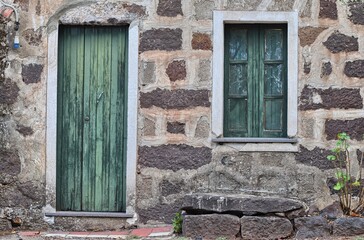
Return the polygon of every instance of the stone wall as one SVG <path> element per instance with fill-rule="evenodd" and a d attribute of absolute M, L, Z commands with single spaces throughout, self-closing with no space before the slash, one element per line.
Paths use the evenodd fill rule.
<path fill-rule="evenodd" d="M 356 149 L 362 149 L 363 119 L 363 77 L 364 54 L 363 11 L 364 3 L 352 3 L 346 4 L 332 0 L 272 0 L 268 1 L 246 0 L 239 1 L 229 0 L 161 0 L 113 1 L 109 0 L 67 1 L 14 0 L 20 11 L 20 34 L 21 46 L 19 50 L 8 49 L 5 43 L 0 46 L 0 193 L 0 217 L 17 227 L 16 220 L 21 219 L 20 227 L 40 227 L 44 225 L 42 209 L 45 205 L 46 120 L 47 48 L 48 33 L 55 27 L 50 23 L 57 18 L 66 23 L 89 24 L 105 24 L 100 19 L 101 13 L 108 13 L 107 24 L 121 24 L 127 19 L 139 19 L 140 42 L 139 47 L 139 106 L 135 106 L 138 110 L 138 158 L 136 188 L 137 194 L 135 210 L 138 214 L 139 223 L 152 223 L 169 222 L 181 205 L 185 194 L 197 192 L 239 193 L 297 198 L 321 209 L 334 202 L 327 184 L 328 177 L 333 176 L 333 167 L 326 161 L 326 156 L 335 143 L 334 139 L 338 131 L 345 131 L 352 136 L 352 155 L 356 158 Z M 277 11 L 299 11 L 299 92 L 298 152 L 243 152 L 239 150 L 245 144 L 228 144 L 220 145 L 212 143 L 211 124 L 212 70 L 212 10 Z M 1 42 L 11 42 L 13 37 L 12 22 L 0 21 Z"/>

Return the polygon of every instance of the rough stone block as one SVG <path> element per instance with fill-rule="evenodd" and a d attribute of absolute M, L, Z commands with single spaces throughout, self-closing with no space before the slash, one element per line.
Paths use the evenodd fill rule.
<path fill-rule="evenodd" d="M 155 136 L 156 129 L 155 122 L 153 120 L 146 118 L 144 120 L 143 131 L 143 135 L 146 136 Z"/>
<path fill-rule="evenodd" d="M 195 132 L 195 137 L 198 138 L 207 138 L 209 135 L 210 129 L 210 125 L 208 119 L 206 117 L 202 117 L 198 120 Z"/>
<path fill-rule="evenodd" d="M 7 79 L 3 81 L 0 81 L 0 104 L 12 104 L 16 102 L 20 90 L 16 83 L 10 80 L 11 79 Z"/>
<path fill-rule="evenodd" d="M 205 90 L 188 90 L 180 89 L 171 91 L 169 90 L 163 90 L 159 88 L 151 92 L 145 93 L 140 93 L 140 104 L 141 108 L 149 108 L 153 106 L 159 107 L 165 109 L 185 109 L 197 107 L 199 106 L 204 107 L 209 107 L 210 105 L 209 95 L 209 91 Z"/>
<path fill-rule="evenodd" d="M 327 219 L 332 220 L 334 220 L 338 218 L 343 217 L 343 212 L 341 208 L 340 202 L 337 201 L 332 204 L 326 207 L 322 210 L 320 211 L 320 215 Z"/>
<path fill-rule="evenodd" d="M 142 84 L 146 85 L 149 84 L 155 83 L 156 77 L 156 67 L 154 62 L 143 62 L 142 64 L 143 68 L 142 75 Z"/>
<path fill-rule="evenodd" d="M 250 1 L 232 0 L 227 0 L 227 10 L 256 10 L 259 5 L 261 4 L 262 0 Z"/>
<path fill-rule="evenodd" d="M 18 4 L 22 11 L 28 12 L 29 8 L 29 0 L 14 0 L 14 3 L 17 4 Z"/>
<path fill-rule="evenodd" d="M 300 16 L 303 17 L 311 17 L 312 11 L 312 0 L 308 0 L 302 11 Z"/>
<path fill-rule="evenodd" d="M 340 218 L 334 221 L 333 226 L 333 235 L 340 236 L 352 236 L 364 234 L 364 218 L 346 217 L 348 218 Z"/>
<path fill-rule="evenodd" d="M 351 21 L 355 24 L 364 25 L 364 3 L 362 2 L 353 2 L 355 1 L 347 3 L 349 4 L 349 9 L 350 13 L 349 17 L 350 21 Z"/>
<path fill-rule="evenodd" d="M 328 237 L 330 236 L 331 228 L 327 221 L 324 217 L 319 216 L 316 216 L 312 217 L 308 217 L 298 218 L 294 220 L 294 225 L 297 230 L 295 238 L 298 239 L 307 239 L 311 238 Z"/>
<path fill-rule="evenodd" d="M 290 0 L 273 0 L 271 4 L 269 5 L 267 10 L 272 11 L 289 11 L 293 9 L 294 1 Z"/>
<path fill-rule="evenodd" d="M 195 239 L 199 238 L 208 239 L 216 239 L 219 237 L 224 237 L 230 239 L 234 239 L 239 234 L 240 228 L 240 219 L 236 216 L 221 214 L 211 214 L 207 215 L 185 215 L 183 222 L 183 237 L 189 237 Z"/>
<path fill-rule="evenodd" d="M 174 17 L 175 17 L 178 15 L 183 15 L 182 9 L 182 5 L 181 0 L 159 0 L 158 6 L 157 9 L 157 14 L 161 16 Z"/>
<path fill-rule="evenodd" d="M 32 135 L 34 132 L 32 128 L 31 127 L 27 127 L 22 125 L 17 125 L 17 126 L 16 130 L 22 135 L 25 137 L 28 136 Z"/>
<path fill-rule="evenodd" d="M 344 52 L 358 51 L 359 47 L 358 42 L 358 38 L 356 38 L 352 36 L 348 36 L 340 33 L 336 31 L 332 34 L 329 37 L 324 43 L 323 41 L 323 45 L 333 53 Z"/>
<path fill-rule="evenodd" d="M 332 66 L 331 62 L 323 62 L 321 68 L 321 75 L 320 75 L 321 77 L 328 76 L 332 73 Z"/>
<path fill-rule="evenodd" d="M 185 134 L 185 123 L 177 122 L 168 122 L 167 125 L 167 132 L 174 134 Z"/>
<path fill-rule="evenodd" d="M 158 29 L 154 29 L 149 30 L 146 31 L 141 34 L 139 50 L 142 52 L 146 51 L 157 50 L 162 50 L 169 51 L 180 50 L 182 47 L 182 30 L 178 28 L 176 29 L 164 28 Z"/>
<path fill-rule="evenodd" d="M 141 166 L 176 171 L 183 169 L 187 170 L 190 169 L 197 169 L 200 167 L 210 163 L 211 161 L 212 154 L 210 149 L 206 147 L 194 147 L 183 144 L 179 145 L 167 145 L 152 147 L 143 146 L 139 148 L 139 163 Z"/>
<path fill-rule="evenodd" d="M 215 3 L 214 2 L 213 0 L 199 0 L 194 3 L 195 10 L 195 14 L 196 20 L 210 20 L 212 19 L 212 15 L 214 8 Z"/>
<path fill-rule="evenodd" d="M 322 32 L 328 28 L 322 27 L 316 27 L 306 26 L 308 27 L 303 27 L 299 29 L 299 33 L 300 45 L 303 47 L 312 45 L 317 38 L 321 33 Z"/>
<path fill-rule="evenodd" d="M 134 14 L 140 17 L 146 15 L 146 7 L 144 6 L 139 5 L 132 3 L 134 4 L 122 4 L 123 8 L 129 13 Z"/>
<path fill-rule="evenodd" d="M 345 63 L 344 72 L 348 77 L 351 77 L 364 78 L 364 60 L 357 60 L 353 61 L 349 61 Z"/>
<path fill-rule="evenodd" d="M 304 72 L 305 74 L 309 74 L 311 71 L 311 62 L 305 62 L 304 65 Z"/>
<path fill-rule="evenodd" d="M 211 82 L 211 61 L 209 60 L 201 60 L 199 63 L 198 76 L 200 84 L 202 82 Z"/>
<path fill-rule="evenodd" d="M 364 118 L 356 118 L 358 119 L 348 120 L 326 120 L 325 125 L 325 132 L 327 136 L 327 140 L 332 140 L 337 139 L 337 134 L 343 132 L 347 133 L 351 138 L 352 139 L 359 140 L 359 141 L 363 140 L 364 128 Z"/>
<path fill-rule="evenodd" d="M 20 159 L 16 150 L 9 150 L 0 148 L 0 180 L 2 175 L 8 175 L 15 176 L 19 174 L 21 170 L 21 164 Z"/>
<path fill-rule="evenodd" d="M 166 73 L 171 81 L 183 80 L 185 79 L 187 74 L 186 67 L 186 62 L 183 60 L 176 60 L 178 61 L 174 61 L 169 64 L 166 70 Z"/>
<path fill-rule="evenodd" d="M 160 187 L 162 196 L 168 196 L 174 194 L 181 193 L 182 189 L 185 185 L 183 181 L 171 182 L 173 181 L 165 180 L 165 179 L 160 183 Z"/>
<path fill-rule="evenodd" d="M 241 217 L 241 235 L 243 239 L 280 239 L 289 237 L 293 231 L 293 227 L 291 223 L 288 219 L 284 218 L 274 217 L 266 217 L 246 216 Z"/>
<path fill-rule="evenodd" d="M 212 44 L 211 37 L 209 34 L 201 33 L 193 33 L 192 40 L 191 45 L 192 43 L 192 49 L 199 50 L 212 50 Z"/>
<path fill-rule="evenodd" d="M 39 46 L 41 44 L 43 35 L 42 34 L 42 30 L 40 27 L 39 29 L 35 31 L 34 29 L 28 29 L 22 32 L 22 34 L 24 37 L 27 43 L 32 46 Z"/>
<path fill-rule="evenodd" d="M 41 80 L 41 75 L 43 71 L 43 67 L 45 66 L 38 64 L 29 64 L 27 65 L 22 65 L 22 74 L 23 82 L 27 84 L 36 83 L 40 82 Z"/>
<path fill-rule="evenodd" d="M 300 110 L 305 110 L 328 109 L 336 108 L 345 109 L 363 109 L 363 99 L 360 93 L 360 89 L 346 88 L 334 89 L 336 88 L 321 89 L 313 88 L 306 85 L 301 93 L 300 100 Z"/>
<path fill-rule="evenodd" d="M 309 150 L 302 146 L 301 146 L 299 151 L 296 155 L 296 161 L 305 165 L 312 166 L 316 167 L 323 170 L 332 169 L 336 168 L 335 167 L 332 161 L 327 160 L 327 156 L 333 153 L 329 150 L 316 147 L 312 150 Z"/>
<path fill-rule="evenodd" d="M 322 18 L 327 18 L 335 20 L 338 18 L 338 14 L 337 9 L 336 0 L 320 0 L 320 6 L 319 17 Z"/>
<path fill-rule="evenodd" d="M 209 211 L 220 212 L 222 213 L 228 211 L 245 213 L 246 212 L 265 213 L 283 213 L 295 210 L 304 208 L 304 204 L 302 202 L 295 200 L 286 198 L 272 197 L 260 197 L 249 195 L 234 195 L 202 194 L 191 194 L 186 196 L 185 201 L 183 204 L 183 209 L 189 209 Z"/>

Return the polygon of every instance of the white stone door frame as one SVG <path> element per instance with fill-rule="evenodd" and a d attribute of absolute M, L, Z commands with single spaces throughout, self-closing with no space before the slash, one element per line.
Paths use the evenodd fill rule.
<path fill-rule="evenodd" d="M 139 35 L 139 25 L 138 21 L 133 21 L 129 26 L 129 30 L 128 39 L 129 43 L 128 48 L 128 75 L 127 120 L 126 175 L 126 211 L 127 215 L 133 215 L 136 220 L 135 207 L 136 183 L 137 142 L 138 90 L 138 57 Z M 55 28 L 53 25 L 51 30 L 48 34 L 48 62 L 47 79 L 46 134 L 46 205 L 43 212 L 56 212 L 56 162 L 57 128 L 57 78 L 58 56 L 58 23 Z"/>

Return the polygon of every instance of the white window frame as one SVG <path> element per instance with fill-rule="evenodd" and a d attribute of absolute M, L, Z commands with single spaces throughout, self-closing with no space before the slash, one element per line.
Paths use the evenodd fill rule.
<path fill-rule="evenodd" d="M 298 12 L 277 12 L 255 11 L 214 11 L 213 16 L 213 78 L 212 101 L 212 136 L 218 139 L 223 138 L 224 88 L 224 24 L 264 23 L 270 24 L 279 23 L 286 23 L 288 28 L 287 39 L 287 65 L 288 69 L 287 74 L 287 132 L 288 138 L 297 138 L 298 102 L 297 104 L 298 90 Z M 241 142 L 249 142 L 249 138 L 240 138 Z M 259 142 L 255 137 L 254 142 Z M 265 143 L 270 141 L 266 138 Z M 247 150 L 251 149 L 248 146 Z M 256 150 L 256 143 L 254 148 Z"/>

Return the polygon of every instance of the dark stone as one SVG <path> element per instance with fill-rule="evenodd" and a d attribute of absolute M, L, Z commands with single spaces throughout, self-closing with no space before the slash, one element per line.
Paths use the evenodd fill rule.
<path fill-rule="evenodd" d="M 285 216 L 290 220 L 292 220 L 296 218 L 303 217 L 307 215 L 306 210 L 307 209 L 302 209 L 304 208 L 296 210 L 290 211 L 285 213 Z"/>
<path fill-rule="evenodd" d="M 300 100 L 300 110 L 305 110 L 328 109 L 336 108 L 347 109 L 363 109 L 363 99 L 360 93 L 360 89 L 346 88 L 334 89 L 336 88 L 321 89 L 313 88 L 307 85 L 306 85 L 301 93 Z"/>
<path fill-rule="evenodd" d="M 45 192 L 43 187 L 41 186 L 36 185 L 34 182 L 29 181 L 22 183 L 18 183 L 17 186 L 18 189 L 22 195 L 32 200 L 32 204 L 37 204 L 41 205 L 44 204 L 45 200 Z"/>
<path fill-rule="evenodd" d="M 191 194 L 186 196 L 183 205 L 183 209 L 197 209 L 207 211 L 212 211 L 221 213 L 226 212 L 234 212 L 247 213 L 251 212 L 263 214 L 272 213 L 284 213 L 300 209 L 304 209 L 304 204 L 299 201 L 286 198 L 272 197 L 260 197 L 249 195 L 232 195 L 202 194 Z"/>
<path fill-rule="evenodd" d="M 20 90 L 16 83 L 11 81 L 10 79 L 7 79 L 3 81 L 0 81 L 0 104 L 12 104 L 16 102 Z"/>
<path fill-rule="evenodd" d="M 333 53 L 344 52 L 358 51 L 359 46 L 358 43 L 358 38 L 356 38 L 352 36 L 351 37 L 340 33 L 337 31 L 332 34 L 329 37 L 326 42 L 323 42 L 323 45 Z"/>
<path fill-rule="evenodd" d="M 288 219 L 284 218 L 274 217 L 269 217 L 243 216 L 241 219 L 241 235 L 243 239 L 280 239 L 289 237 L 293 231 L 293 227 L 291 223 Z"/>
<path fill-rule="evenodd" d="M 316 27 L 306 26 L 308 27 L 303 27 L 299 29 L 299 33 L 300 45 L 303 47 L 312 45 L 317 38 L 321 33 L 322 32 L 328 28 L 322 27 Z"/>
<path fill-rule="evenodd" d="M 182 9 L 182 5 L 181 0 L 159 0 L 159 3 L 157 9 L 157 14 L 161 16 L 174 17 L 178 15 L 183 15 Z"/>
<path fill-rule="evenodd" d="M 36 13 L 39 17 L 41 14 L 41 4 L 40 0 L 38 0 L 37 4 L 35 8 L 36 12 Z"/>
<path fill-rule="evenodd" d="M 14 4 L 18 4 L 21 10 L 27 12 L 28 12 L 29 8 L 29 0 L 14 0 Z"/>
<path fill-rule="evenodd" d="M 322 216 L 327 219 L 331 220 L 335 220 L 335 219 L 343 217 L 343 212 L 341 208 L 340 202 L 337 201 L 332 204 L 328 206 L 322 210 L 320 212 L 321 216 Z"/>
<path fill-rule="evenodd" d="M 320 5 L 319 18 L 327 18 L 335 20 L 339 19 L 338 18 L 338 14 L 337 9 L 336 0 L 320 0 Z"/>
<path fill-rule="evenodd" d="M 185 134 L 185 123 L 177 122 L 168 122 L 167 125 L 167 132 L 174 134 Z"/>
<path fill-rule="evenodd" d="M 322 170 L 334 169 L 335 167 L 332 161 L 327 160 L 327 156 L 332 154 L 333 153 L 329 150 L 323 149 L 316 147 L 312 150 L 309 150 L 302 146 L 300 146 L 300 150 L 296 155 L 296 161 L 305 165 L 312 166 L 316 167 Z"/>
<path fill-rule="evenodd" d="M 8 175 L 15 176 L 19 174 L 21 170 L 21 164 L 20 159 L 16 151 L 0 148 L 0 180 L 3 175 Z"/>
<path fill-rule="evenodd" d="M 328 76 L 332 73 L 332 66 L 331 62 L 323 62 L 322 64 L 321 71 L 321 75 L 320 75 L 321 77 Z"/>
<path fill-rule="evenodd" d="M 43 65 L 37 64 L 31 64 L 27 65 L 22 65 L 22 72 L 23 82 L 27 84 L 36 83 L 40 82 L 41 80 L 41 76 L 43 69 Z"/>
<path fill-rule="evenodd" d="M 25 137 L 28 136 L 32 135 L 34 132 L 32 128 L 31 127 L 27 127 L 22 125 L 18 125 L 16 129 L 19 133 Z"/>
<path fill-rule="evenodd" d="M 211 38 L 209 34 L 199 33 L 193 33 L 192 40 L 191 45 L 192 43 L 192 49 L 201 50 L 212 50 L 212 43 Z"/>
<path fill-rule="evenodd" d="M 11 222 L 9 220 L 0 218 L 0 237 L 1 235 L 1 231 L 8 231 L 12 229 Z"/>
<path fill-rule="evenodd" d="M 139 16 L 145 16 L 146 14 L 146 7 L 144 6 L 139 5 L 132 3 L 134 4 L 124 4 L 122 5 L 124 9 L 126 9 L 129 13 L 138 15 Z"/>
<path fill-rule="evenodd" d="M 159 107 L 165 109 L 185 109 L 192 108 L 200 106 L 201 107 L 210 107 L 209 92 L 208 90 L 187 90 L 181 89 L 175 90 L 169 91 L 171 90 L 163 90 L 159 88 L 153 91 L 145 93 L 141 92 L 140 95 L 140 104 L 141 108 L 149 108 L 153 106 Z"/>
<path fill-rule="evenodd" d="M 139 48 L 141 52 L 155 50 L 162 50 L 169 51 L 180 50 L 182 47 L 182 30 L 178 28 L 176 29 L 165 28 L 161 29 L 154 29 L 153 27 L 153 29 L 143 32 L 140 39 L 140 46 Z"/>
<path fill-rule="evenodd" d="M 340 218 L 334 221 L 333 226 L 333 235 L 340 236 L 352 236 L 364 234 L 364 218 L 346 217 L 348 218 Z"/>
<path fill-rule="evenodd" d="M 357 158 L 359 166 L 363 167 L 364 161 L 364 157 L 363 152 L 358 149 L 357 148 L 356 155 L 357 153 Z"/>
<path fill-rule="evenodd" d="M 145 167 L 149 167 L 167 170 L 177 171 L 183 169 L 197 169 L 200 167 L 210 163 L 212 156 L 211 149 L 206 147 L 194 147 L 183 144 L 179 145 L 166 145 L 151 147 L 143 146 L 139 148 L 139 164 Z"/>
<path fill-rule="evenodd" d="M 350 21 L 354 23 L 355 24 L 364 25 L 364 3 L 362 2 L 357 2 L 353 1 L 348 3 L 350 12 L 351 13 L 349 17 Z"/>
<path fill-rule="evenodd" d="M 209 214 L 207 215 L 188 215 L 184 216 L 183 225 L 183 236 L 194 239 L 216 239 L 219 237 L 223 238 L 234 239 L 239 234 L 240 230 L 240 219 L 236 216 L 221 214 Z"/>
<path fill-rule="evenodd" d="M 364 118 L 356 118 L 358 119 L 348 120 L 334 120 L 332 119 L 326 120 L 325 125 L 325 132 L 327 135 L 327 140 L 333 140 L 337 138 L 337 134 L 343 132 L 347 133 L 350 137 L 352 139 L 361 141 L 362 139 L 363 141 L 364 127 Z"/>
<path fill-rule="evenodd" d="M 168 196 L 174 194 L 181 193 L 182 189 L 184 186 L 184 182 L 182 181 L 176 182 L 172 182 L 167 180 L 163 180 L 160 184 L 160 187 L 162 196 Z"/>
<path fill-rule="evenodd" d="M 178 198 L 175 202 L 171 203 L 159 203 L 151 207 L 145 209 L 137 208 L 137 210 L 139 217 L 139 221 L 142 223 L 146 223 L 151 220 L 154 221 L 159 221 L 164 223 L 171 224 L 174 217 L 176 213 L 180 210 L 183 200 Z"/>
<path fill-rule="evenodd" d="M 298 239 L 307 239 L 311 238 L 328 237 L 330 236 L 331 229 L 330 226 L 325 218 L 320 216 L 315 216 L 313 217 L 308 217 L 298 218 L 294 220 L 294 224 L 296 229 L 297 229 L 295 238 Z"/>
<path fill-rule="evenodd" d="M 349 61 L 345 63 L 344 72 L 348 77 L 351 77 L 364 78 L 364 60 L 357 60 L 353 61 Z"/>
<path fill-rule="evenodd" d="M 304 72 L 305 74 L 309 74 L 311 70 L 311 62 L 305 62 L 304 65 Z"/>
<path fill-rule="evenodd" d="M 40 27 L 38 30 L 28 29 L 24 31 L 23 32 L 22 34 L 29 45 L 34 46 L 39 46 L 41 44 L 42 40 L 42 30 Z"/>
<path fill-rule="evenodd" d="M 184 60 L 177 60 L 179 61 L 174 61 L 168 65 L 167 70 L 166 68 L 166 73 L 171 81 L 184 80 L 186 77 L 187 73 L 186 68 L 186 64 Z"/>

